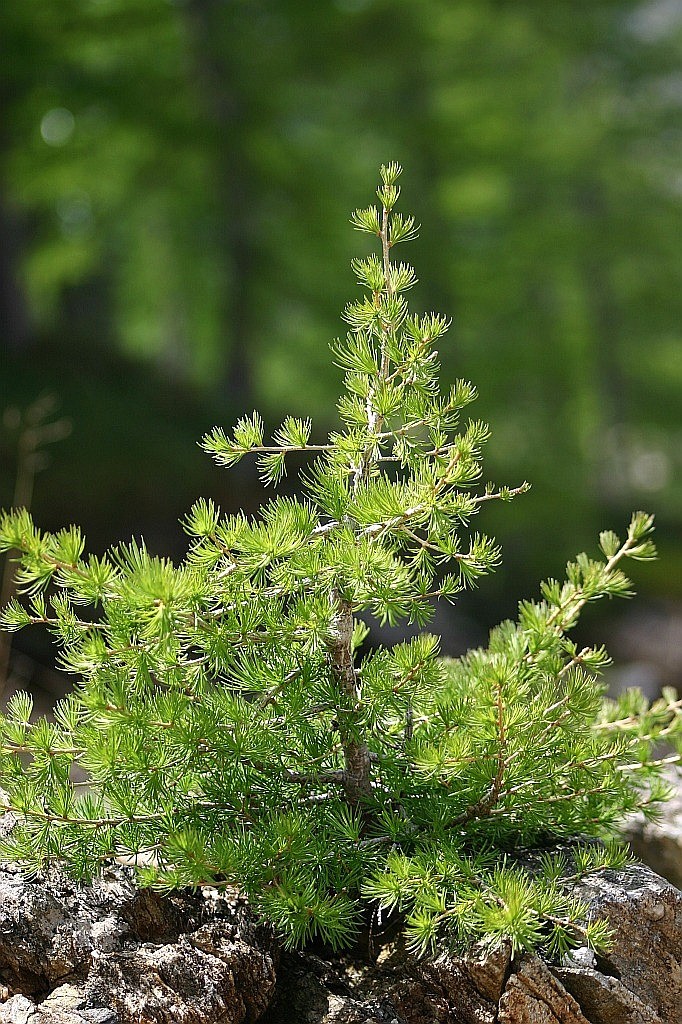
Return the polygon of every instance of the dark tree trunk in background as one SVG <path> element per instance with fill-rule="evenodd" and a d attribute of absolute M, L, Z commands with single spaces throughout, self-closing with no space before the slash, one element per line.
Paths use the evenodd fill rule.
<path fill-rule="evenodd" d="M 627 422 L 629 417 L 629 383 L 624 373 L 619 357 L 619 342 L 625 326 L 615 298 L 609 271 L 609 259 L 600 258 L 596 247 L 592 247 L 585 268 L 586 287 L 593 306 L 597 340 L 596 353 L 599 369 L 598 385 L 603 418 L 602 427 Z M 601 227 L 608 236 L 608 210 L 602 187 L 596 182 L 581 189 L 578 197 L 579 208 L 583 216 L 592 222 L 597 238 Z"/>
<path fill-rule="evenodd" d="M 249 211 L 253 208 L 249 185 L 250 179 L 248 161 L 244 154 L 244 127 L 247 122 L 246 103 L 239 87 L 238 70 L 231 64 L 229 47 L 224 45 L 231 15 L 236 19 L 234 5 L 223 0 L 189 0 L 185 7 L 190 33 L 197 76 L 203 93 L 207 120 L 212 137 L 215 162 L 217 209 L 216 243 L 222 258 L 224 281 L 221 320 L 224 343 L 228 350 L 224 366 L 221 388 L 228 402 L 239 408 L 248 407 L 253 395 L 252 367 L 250 357 L 252 339 L 250 330 L 251 312 L 249 282 L 254 260 L 254 251 L 249 222 Z"/>
<path fill-rule="evenodd" d="M 22 232 L 19 218 L 0 193 L 0 352 L 16 353 L 26 348 L 31 338 L 30 318 L 24 294 L 19 282 L 18 267 L 22 246 Z"/>

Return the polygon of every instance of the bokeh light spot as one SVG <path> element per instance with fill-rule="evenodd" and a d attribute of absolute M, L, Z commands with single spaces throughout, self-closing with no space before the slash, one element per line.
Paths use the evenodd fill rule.
<path fill-rule="evenodd" d="M 43 116 L 40 127 L 40 132 L 44 142 L 51 146 L 57 147 L 65 145 L 72 137 L 75 127 L 75 117 L 71 111 L 61 106 L 50 110 Z"/>

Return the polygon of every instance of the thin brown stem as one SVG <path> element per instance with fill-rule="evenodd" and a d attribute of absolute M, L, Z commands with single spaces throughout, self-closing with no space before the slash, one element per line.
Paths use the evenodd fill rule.
<path fill-rule="evenodd" d="M 340 691 L 341 701 L 337 714 L 338 726 L 344 755 L 345 767 L 343 783 L 345 796 L 349 803 L 356 804 L 370 797 L 372 792 L 370 753 L 366 742 L 357 736 L 357 706 L 360 699 L 360 692 L 352 654 L 353 615 L 352 604 L 335 591 L 332 596 L 335 606 L 331 624 L 328 650 L 333 676 Z"/>

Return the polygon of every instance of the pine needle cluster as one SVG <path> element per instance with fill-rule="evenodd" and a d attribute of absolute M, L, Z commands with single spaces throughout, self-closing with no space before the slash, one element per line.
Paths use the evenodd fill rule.
<path fill-rule="evenodd" d="M 600 558 L 578 555 L 563 583 L 547 581 L 538 601 L 521 603 L 518 620 L 495 628 L 488 646 L 453 662 L 440 657 L 438 637 L 427 634 L 389 648 L 367 648 L 367 617 L 427 624 L 436 598 L 451 601 L 494 569 L 500 557 L 496 543 L 472 527 L 485 502 L 510 500 L 528 488 L 480 485 L 486 425 L 462 416 L 477 394 L 467 380 L 441 388 L 437 349 L 449 327 L 444 316 L 411 314 L 405 295 L 416 280 L 410 265 L 393 261 L 393 248 L 416 235 L 414 219 L 395 212 L 400 167 L 382 166 L 377 205 L 356 211 L 352 224 L 379 241 L 379 252 L 351 264 L 364 293 L 344 310 L 348 333 L 332 347 L 345 376 L 337 431 L 317 444 L 309 421 L 288 417 L 269 440 L 257 412 L 241 419 L 230 433 L 218 427 L 203 439 L 203 448 L 225 467 L 252 455 L 266 484 L 278 484 L 293 452 L 307 455 L 300 498 L 273 497 L 255 517 L 222 514 L 212 501 L 198 500 L 183 523 L 191 541 L 183 564 L 152 556 L 141 542 L 122 545 L 101 558 L 88 555 L 77 527 L 45 534 L 21 508 L 1 517 L 0 547 L 15 554 L 21 602 L 14 599 L 2 613 L 5 630 L 40 624 L 56 637 L 61 666 L 75 677 L 75 691 L 57 704 L 53 720 L 33 720 L 27 694 L 14 695 L 0 721 L 0 782 L 15 823 L 0 852 L 33 869 L 59 861 L 78 879 L 88 879 L 113 857 L 134 863 L 143 886 L 240 886 L 260 915 L 294 946 L 318 937 L 336 947 L 351 945 L 368 915 L 401 914 L 412 949 L 425 953 L 441 941 L 462 947 L 474 940 L 560 954 L 575 943 L 603 947 L 609 932 L 569 892 L 575 878 L 623 863 L 623 850 L 611 841 L 622 816 L 637 809 L 654 816 L 666 793 L 655 748 L 661 738 L 682 748 L 682 703 L 671 691 L 650 708 L 638 693 L 608 705 L 598 675 L 609 659 L 603 648 L 578 648 L 568 634 L 587 602 L 631 593 L 622 562 L 653 557 L 651 516 L 636 513 L 623 540 L 603 532 Z M 531 871 L 525 852 L 574 840 L 570 859 L 547 852 Z"/>

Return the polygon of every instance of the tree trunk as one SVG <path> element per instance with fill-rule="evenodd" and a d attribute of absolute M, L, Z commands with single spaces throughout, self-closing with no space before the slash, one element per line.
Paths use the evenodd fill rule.
<path fill-rule="evenodd" d="M 22 246 L 21 224 L 18 216 L 4 198 L 0 194 L 0 349 L 4 349 L 7 353 L 18 353 L 27 347 L 31 339 L 31 328 L 28 308 L 25 297 L 18 278 L 18 267 Z"/>
<path fill-rule="evenodd" d="M 353 622 L 352 605 L 335 592 L 333 596 L 337 607 L 332 623 L 331 638 L 328 646 L 332 670 L 341 698 L 347 706 L 338 712 L 338 726 L 344 753 L 345 766 L 344 779 L 344 792 L 348 802 L 354 805 L 371 796 L 370 755 L 366 743 L 358 737 L 355 729 L 356 719 L 355 707 L 360 697 L 354 665 L 352 646 Z"/>
<path fill-rule="evenodd" d="M 243 129 L 247 121 L 246 102 L 240 89 L 236 68 L 230 63 L 230 48 L 225 44 L 230 34 L 230 17 L 237 19 L 235 5 L 219 0 L 189 0 L 184 7 L 190 34 L 197 77 L 203 92 L 207 121 L 212 139 L 216 173 L 218 218 L 215 241 L 220 255 L 224 278 L 224 287 L 220 320 L 224 343 L 230 349 L 220 382 L 228 402 L 240 409 L 252 404 L 253 382 L 251 353 L 253 341 L 251 326 L 250 279 L 254 269 L 254 244 L 250 227 L 253 198 L 249 185 L 251 175 L 244 149 Z"/>

